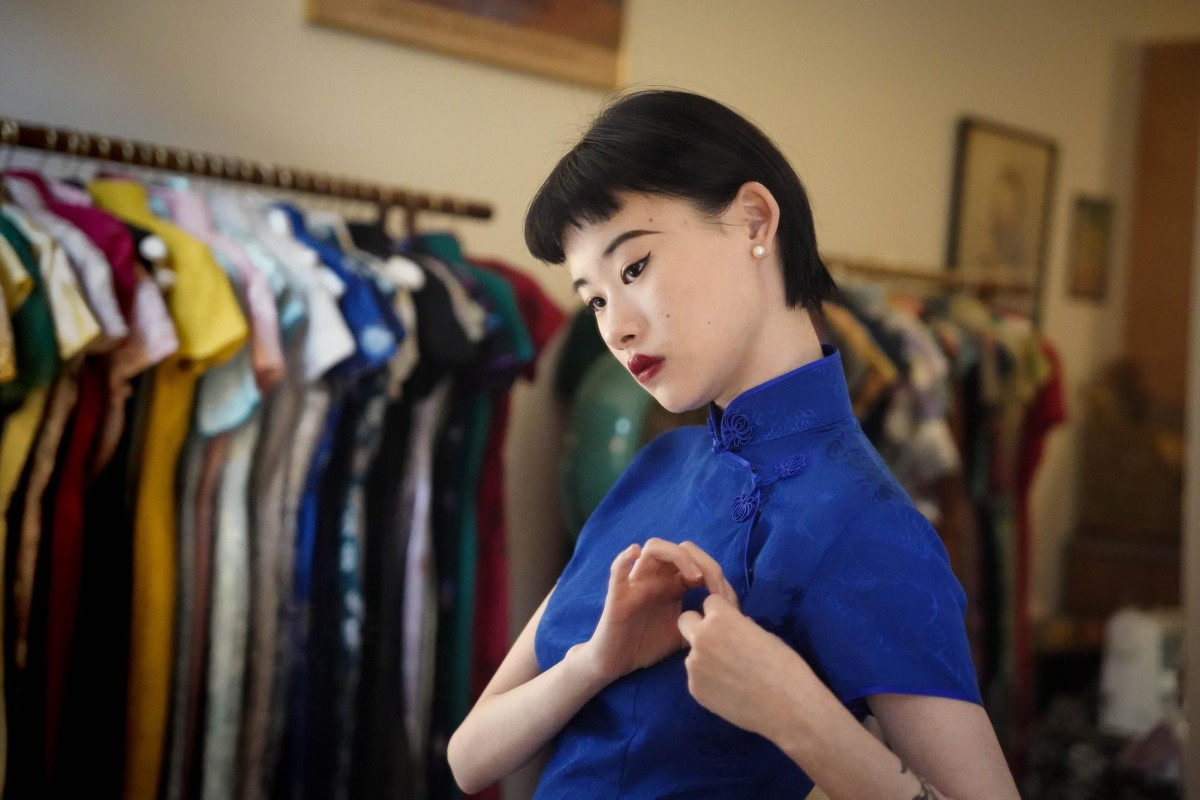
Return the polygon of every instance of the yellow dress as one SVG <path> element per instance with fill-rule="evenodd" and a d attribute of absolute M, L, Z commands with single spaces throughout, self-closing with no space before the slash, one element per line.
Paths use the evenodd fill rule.
<path fill-rule="evenodd" d="M 152 401 L 148 414 L 135 512 L 129 687 L 123 796 L 128 800 L 156 800 L 167 720 L 172 660 L 176 588 L 176 534 L 175 481 L 176 464 L 189 428 L 196 382 L 202 372 L 232 356 L 247 341 L 248 327 L 229 281 L 205 245 L 150 212 L 144 187 L 126 180 L 97 180 L 88 187 L 97 205 L 122 219 L 157 234 L 168 244 L 175 279 L 165 298 L 179 338 L 179 351 L 154 368 Z"/>

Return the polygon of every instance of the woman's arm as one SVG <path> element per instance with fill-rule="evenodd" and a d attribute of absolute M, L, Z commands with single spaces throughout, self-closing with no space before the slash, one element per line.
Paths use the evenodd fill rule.
<path fill-rule="evenodd" d="M 547 595 L 519 636 L 478 701 L 448 742 L 448 761 L 457 784 L 467 794 L 475 793 L 524 766 L 556 735 L 573 715 L 606 684 L 577 648 L 573 648 L 561 662 L 544 672 L 540 671 L 534 651 L 534 635 L 551 595 Z"/>
<path fill-rule="evenodd" d="M 768 738 L 792 758 L 832 800 L 863 797 L 900 798 L 1018 798 L 1017 793 L 983 709 L 963 701 L 896 695 L 875 695 L 868 700 L 894 753 L 858 722 L 794 650 L 720 599 L 712 596 L 705 601 L 703 616 L 691 611 L 680 616 L 680 630 L 691 646 L 686 662 L 690 691 L 699 703 L 734 724 Z"/>
<path fill-rule="evenodd" d="M 959 700 L 919 695 L 879 694 L 866 699 L 880 726 L 885 740 L 898 757 L 911 768 L 956 797 L 1018 797 L 1017 790 L 989 718 L 982 706 Z"/>
<path fill-rule="evenodd" d="M 643 547 L 635 544 L 618 554 L 612 563 L 604 609 L 591 639 L 570 649 L 562 662 L 541 673 L 535 656 L 534 639 L 550 595 L 532 616 L 478 701 L 449 742 L 448 759 L 457 784 L 467 793 L 474 793 L 522 767 L 539 752 L 593 696 L 610 683 L 636 669 L 654 664 L 679 650 L 683 643 L 677 624 L 683 596 L 689 588 L 704 586 L 735 604 L 737 599 L 716 562 L 691 543 L 676 544 L 653 538 Z"/>
<path fill-rule="evenodd" d="M 798 706 L 790 703 L 774 722 L 776 732 L 771 738 L 802 767 L 832 800 L 861 797 L 930 798 L 969 800 L 980 798 L 1012 800 L 1019 796 L 983 708 L 965 701 L 916 695 L 874 695 L 868 701 L 892 747 L 891 751 L 860 724 L 823 685 L 808 700 L 809 711 L 801 715 Z"/>

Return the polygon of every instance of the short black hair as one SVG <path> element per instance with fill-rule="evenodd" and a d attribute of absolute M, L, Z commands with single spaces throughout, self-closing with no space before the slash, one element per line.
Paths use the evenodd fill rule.
<path fill-rule="evenodd" d="M 780 206 L 778 237 L 787 304 L 819 312 L 821 303 L 834 292 L 834 283 L 819 256 L 811 208 L 802 182 L 777 146 L 755 125 L 725 105 L 702 95 L 676 90 L 654 89 L 632 92 L 619 97 L 601 112 L 580 141 L 560 159 L 531 201 L 525 219 L 525 241 L 534 258 L 556 265 L 565 262 L 563 239 L 568 225 L 578 228 L 610 219 L 622 207 L 617 195 L 628 192 L 664 196 L 687 200 L 701 213 L 714 218 L 728 208 L 742 184 L 756 180 L 768 188 Z"/>

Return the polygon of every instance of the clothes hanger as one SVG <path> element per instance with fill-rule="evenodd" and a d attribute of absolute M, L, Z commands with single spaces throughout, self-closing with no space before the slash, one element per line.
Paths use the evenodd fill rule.
<path fill-rule="evenodd" d="M 322 208 L 318 207 L 314 209 L 306 216 L 313 226 L 327 228 L 332 234 L 340 249 L 344 252 L 354 252 L 358 249 L 352 238 L 341 209 L 326 207 Z M 317 202 L 323 205 L 322 201 Z"/>
<path fill-rule="evenodd" d="M 3 119 L 0 122 L 0 149 L 3 153 L 3 160 L 0 164 L 0 172 L 7 169 L 15 152 L 20 135 L 20 125 L 13 120 Z"/>
<path fill-rule="evenodd" d="M 16 149 L 16 143 L 19 139 L 20 130 L 19 126 L 15 121 L 4 119 L 0 123 L 0 149 L 3 159 L 0 163 L 0 175 L 7 170 Z M 0 180 L 0 203 L 10 203 L 11 199 L 2 180 Z"/>
<path fill-rule="evenodd" d="M 80 132 L 68 140 L 69 156 L 67 163 L 71 166 L 70 172 L 74 178 L 85 186 L 93 180 L 100 171 L 100 165 L 90 157 L 92 143 L 90 134 Z"/>

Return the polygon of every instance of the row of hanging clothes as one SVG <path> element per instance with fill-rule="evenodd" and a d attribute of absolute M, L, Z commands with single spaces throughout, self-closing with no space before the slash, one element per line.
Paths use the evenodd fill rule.
<path fill-rule="evenodd" d="M 912 292 L 879 278 L 849 276 L 840 278 L 838 300 L 826 304 L 819 326 L 824 340 L 839 346 L 856 414 L 866 433 L 919 508 L 937 528 L 947 546 L 954 569 L 968 596 L 968 631 L 983 698 L 1007 752 L 1019 768 L 1033 704 L 1029 601 L 1033 533 L 1029 517 L 1029 495 L 1049 431 L 1066 420 L 1063 370 L 1054 347 L 1027 314 L 1006 309 L 1004 304 L 975 291 Z"/>
<path fill-rule="evenodd" d="M 1 753 L 6 797 L 80 796 L 145 800 L 454 796 L 444 757 L 446 741 L 508 649 L 503 455 L 513 381 L 532 376 L 538 354 L 564 319 L 562 313 L 525 272 L 497 260 L 469 258 L 449 233 L 392 238 L 380 224 L 348 222 L 328 210 L 309 210 L 243 189 L 173 177 L 58 180 L 32 170 L 8 169 L 0 209 L 0 454 L 4 571 L 4 682 Z"/>

